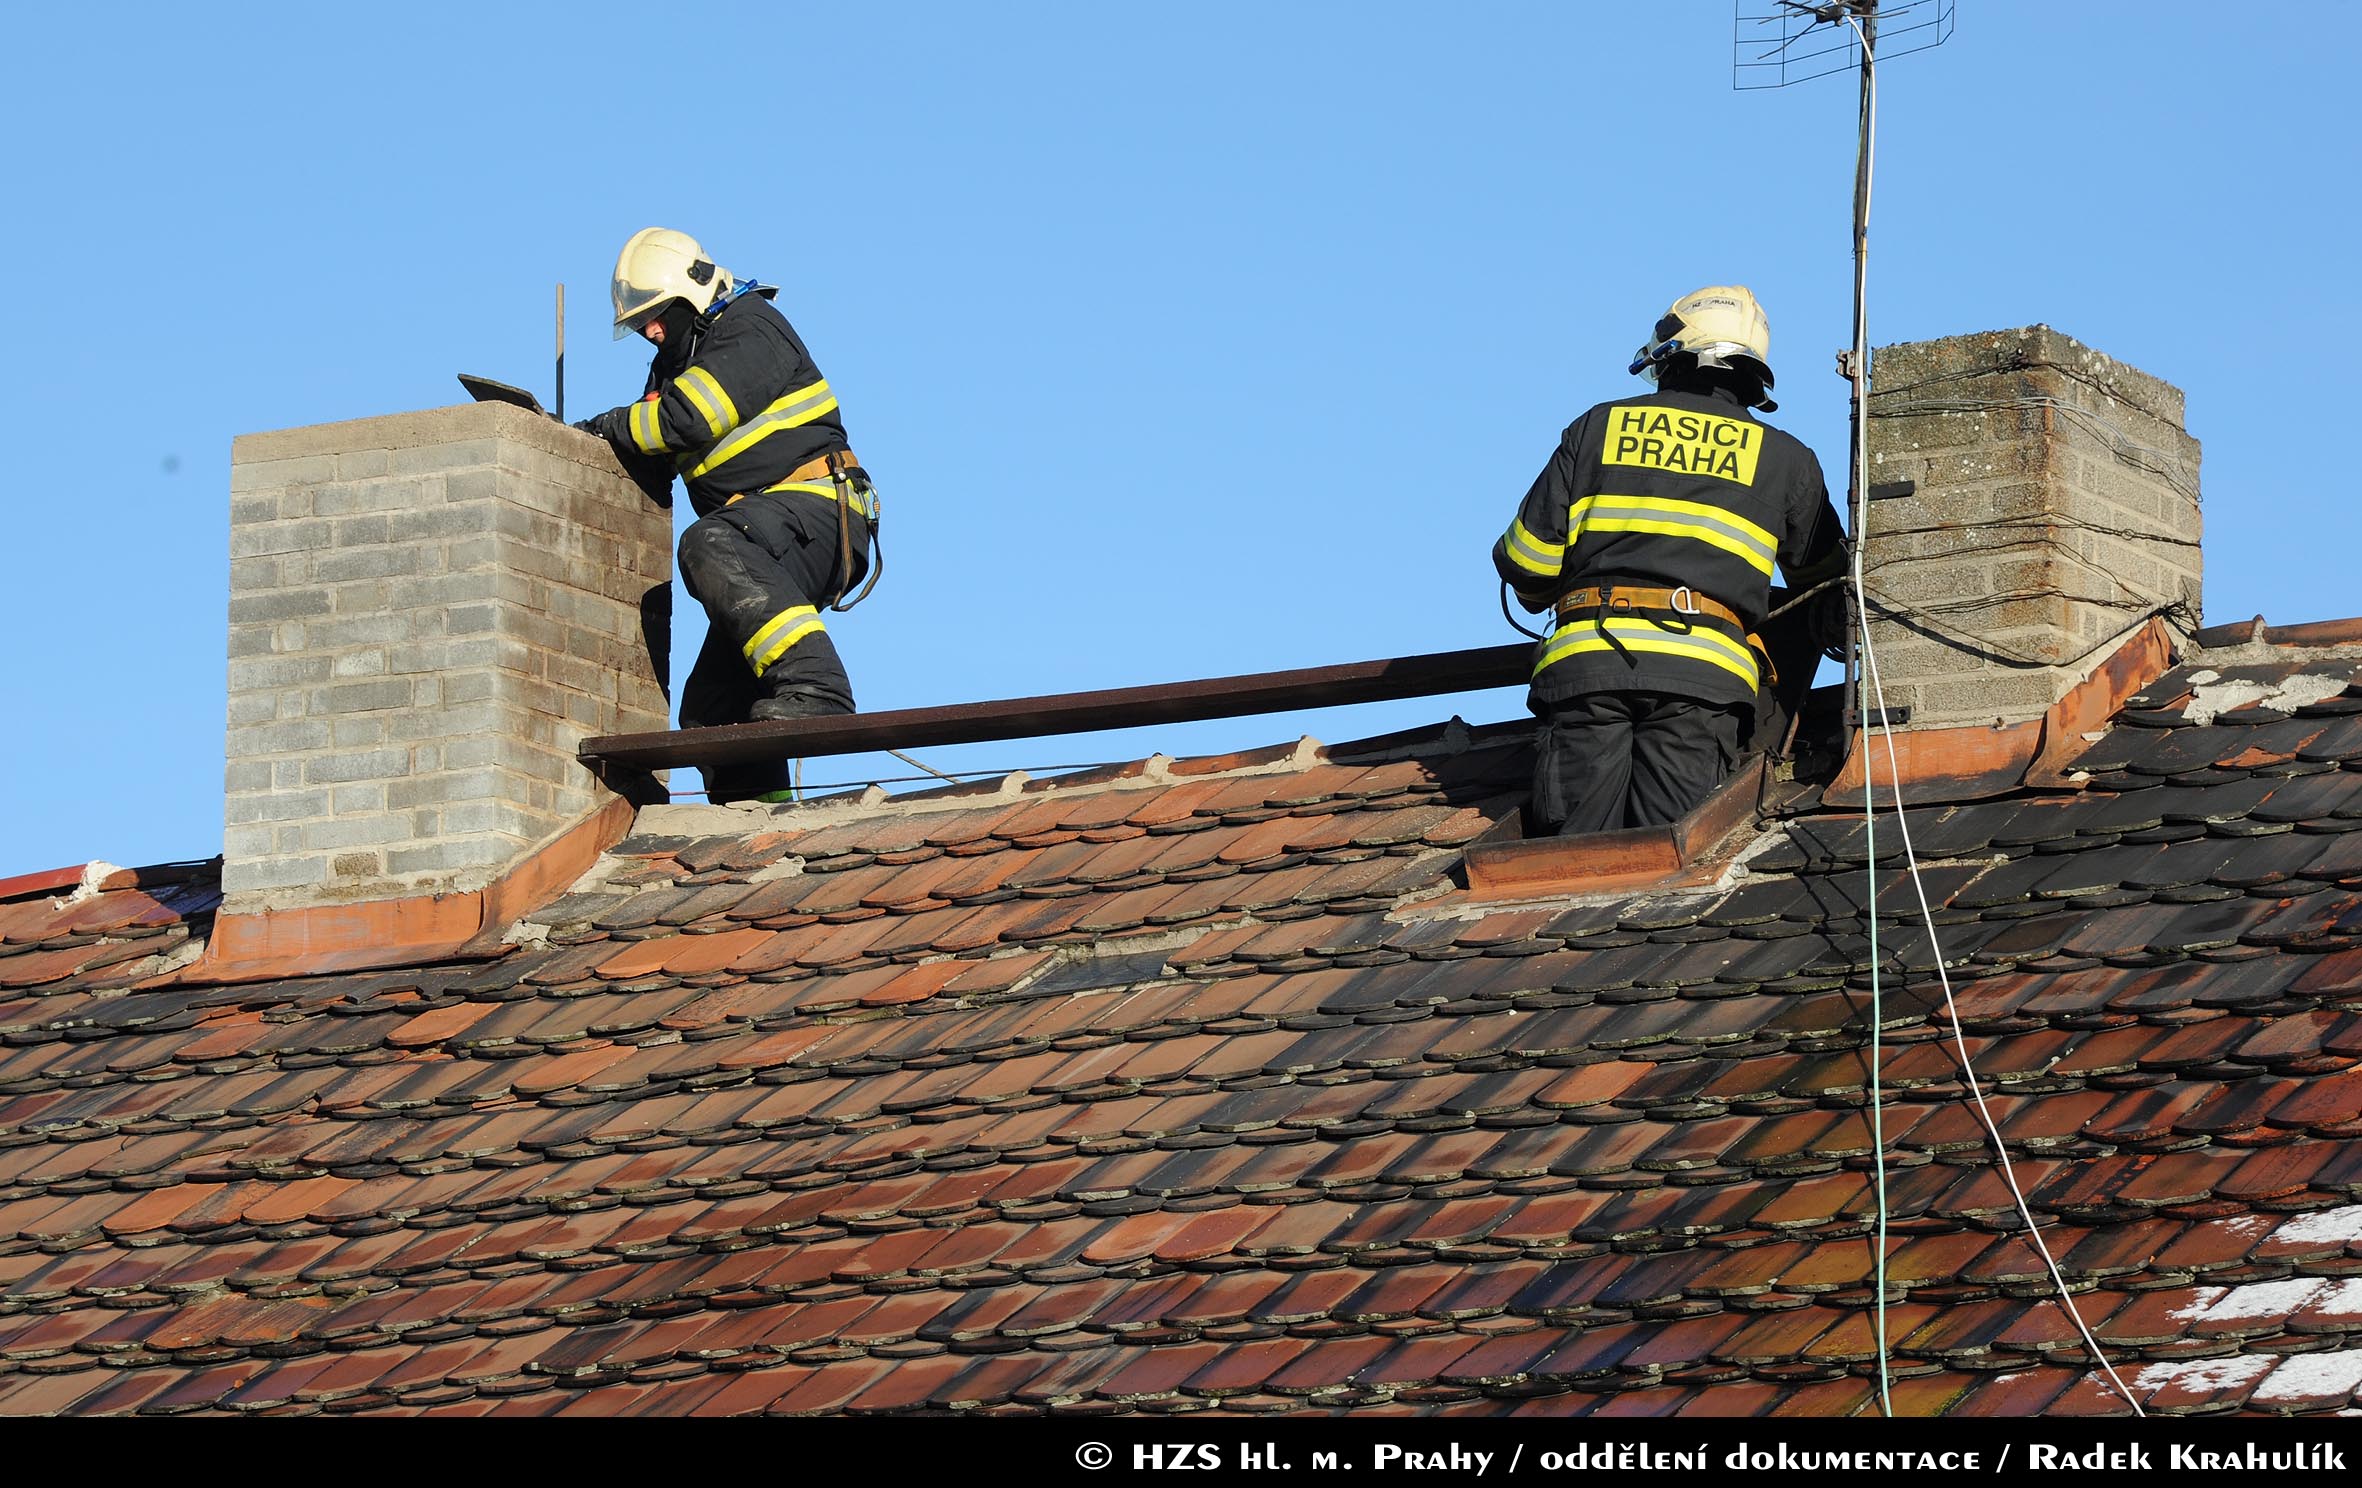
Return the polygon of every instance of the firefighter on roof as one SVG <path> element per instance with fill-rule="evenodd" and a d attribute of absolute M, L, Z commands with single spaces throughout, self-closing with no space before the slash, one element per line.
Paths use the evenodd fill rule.
<path fill-rule="evenodd" d="M 576 425 L 607 440 L 631 469 L 681 475 L 697 518 L 680 540 L 679 563 L 686 587 L 708 612 L 708 636 L 680 696 L 683 727 L 844 714 L 854 710 L 850 683 L 821 616 L 869 572 L 878 505 L 867 473 L 851 453 L 833 392 L 792 325 L 771 303 L 775 288 L 733 278 L 684 233 L 648 227 L 626 241 L 612 279 L 615 337 L 636 331 L 656 348 L 642 399 Z M 787 765 L 781 763 L 705 768 L 709 799 L 786 799 Z"/>
<path fill-rule="evenodd" d="M 1750 728 L 1765 661 L 1751 634 L 1765 617 L 1775 562 L 1799 585 L 1819 582 L 1843 566 L 1842 536 L 1817 460 L 1801 442 L 1753 417 L 1774 410 L 1766 318 L 1747 288 L 1716 286 L 1685 295 L 1659 320 L 1629 369 L 1655 383 L 1655 392 L 1593 407 L 1569 427 L 1493 552 L 1496 567 L 1529 612 L 1553 608 L 1557 623 L 1537 651 L 1528 704 L 1540 720 L 1532 830 L 1570 834 L 1671 822 L 1731 774 Z"/>

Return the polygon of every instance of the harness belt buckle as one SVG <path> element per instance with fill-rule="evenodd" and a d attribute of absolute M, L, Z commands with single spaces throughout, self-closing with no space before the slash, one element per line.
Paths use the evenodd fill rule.
<path fill-rule="evenodd" d="M 1699 616 L 1702 612 L 1690 587 L 1686 585 L 1681 585 L 1672 590 L 1669 599 L 1670 607 L 1677 613 L 1692 617 Z"/>

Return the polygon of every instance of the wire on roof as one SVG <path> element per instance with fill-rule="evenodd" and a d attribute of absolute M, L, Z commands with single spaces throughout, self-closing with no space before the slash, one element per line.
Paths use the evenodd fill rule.
<path fill-rule="evenodd" d="M 2037 516 L 2005 517 L 1977 521 L 1974 529 L 1978 535 L 1976 546 L 1980 552 L 1991 546 L 2009 546 L 2013 544 L 1989 544 L 1983 538 L 1983 533 L 2019 529 L 2043 531 L 2066 529 L 2126 539 L 2193 548 L 2202 548 L 2202 541 L 2164 532 L 2045 514 Z M 1940 534 L 1961 535 L 1966 529 L 1957 522 L 1891 527 L 1887 529 L 1889 537 Z M 1871 565 L 1874 570 L 1884 563 Z"/>
<path fill-rule="evenodd" d="M 1914 622 L 1928 632 L 1982 658 L 2028 668 L 2074 668 L 2095 655 L 2120 644 L 2152 619 L 2168 616 L 2194 627 L 2200 617 L 2186 601 L 2177 599 L 2140 613 L 2130 624 L 2071 657 L 2055 661 L 2024 653 L 1983 638 L 1966 635 L 1941 622 L 1923 607 L 1859 589 L 1856 596 L 1857 605 L 1866 609 L 1869 601 L 1875 599 L 1880 617 L 1900 623 Z M 2058 591 L 2037 591 L 2028 597 L 2059 596 Z"/>
<path fill-rule="evenodd" d="M 2091 1354 L 2137 1417 L 2146 1414 L 2086 1324 L 2017 1179 L 2006 1144 L 1989 1109 L 1965 1037 L 1965 1032 L 1909 831 L 1900 788 L 1900 771 L 1891 717 L 1887 712 L 1875 654 L 1865 621 L 1860 639 L 1889 764 L 1891 795 L 1907 869 L 1929 937 L 1930 949 L 1962 1069 L 1980 1124 L 1990 1140 L 2004 1178 L 2029 1237 L 2053 1281 L 2060 1302 Z M 1872 855 L 1867 867 L 1872 940 L 1873 1018 L 1877 1017 L 1878 1002 L 1875 939 L 1875 893 L 1877 873 L 1874 849 L 1868 847 L 1867 825 L 1876 817 L 1875 796 L 1869 770 L 1865 768 L 1866 847 Z M 1880 1228 L 1882 1257 L 1886 1221 L 1881 1160 Z M 1882 1272 L 1878 1284 L 1883 1308 L 1884 1280 Z M 1884 1366 L 1882 1327 L 1882 1374 Z"/>
<path fill-rule="evenodd" d="M 1870 617 L 1861 577 L 1861 543 L 1857 542 L 1853 577 L 1862 657 L 1889 765 L 1890 792 L 1908 874 L 1914 890 L 1963 1073 L 1980 1124 L 1987 1135 L 2028 1236 L 2048 1271 L 2059 1301 L 2097 1363 L 2137 1417 L 2145 1414 L 2082 1316 L 2017 1179 L 2007 1145 L 1986 1102 L 1981 1081 L 1975 1069 L 1905 814 L 1898 754 L 1870 631 Z M 1880 1073 L 1883 1015 L 1877 929 L 1876 791 L 1874 779 L 1865 754 L 1864 793 L 1866 904 L 1871 960 L 1871 1114 L 1877 1178 L 1877 1336 L 1883 1402 L 1888 1369 L 1885 1262 L 1889 1217 L 1886 1193 Z"/>
<path fill-rule="evenodd" d="M 2195 481 L 2181 473 L 2180 463 L 2166 452 L 2138 442 L 2119 425 L 2074 404 L 2046 395 L 2016 395 L 2008 397 L 1971 397 L 1924 399 L 1914 402 L 1889 403 L 1872 409 L 1870 417 L 1887 418 L 2040 408 L 2052 411 L 2106 440 L 2118 458 L 2165 480 L 2174 491 L 2195 503 L 2200 499 Z M 1886 398 L 1927 383 L 1884 390 Z"/>
<path fill-rule="evenodd" d="M 908 754 L 896 749 L 886 749 L 886 753 L 924 772 L 928 775 L 947 781 L 957 782 L 958 776 L 938 769 Z"/>
<path fill-rule="evenodd" d="M 838 782 L 814 783 L 802 780 L 802 761 L 795 761 L 795 789 L 800 792 L 831 792 L 875 785 L 880 787 L 940 780 L 958 783 L 1022 773 L 1034 779 L 1072 772 L 1114 768 L 1131 761 L 1099 761 L 1046 765 L 936 771 L 914 760 L 927 774 L 869 777 Z M 702 789 L 670 792 L 675 799 L 705 795 Z"/>
<path fill-rule="evenodd" d="M 1863 576 L 1868 510 L 1868 442 L 1866 270 L 1876 123 L 1876 52 L 1858 18 L 1848 10 L 1844 17 L 1860 49 L 1862 88 L 1855 215 L 1854 340 L 1848 367 L 1854 398 L 1850 476 L 1858 514 L 1852 538 L 1849 566 L 1854 608 L 1866 651 L 1869 635 Z M 1867 916 L 1871 980 L 1869 1099 L 1876 1213 L 1871 1281 L 1874 1291 L 1874 1342 L 1877 1359 L 1881 1415 L 1893 1418 L 1887 1303 L 1887 1264 L 1890 1212 L 1886 1183 L 1882 1074 L 1883 1011 L 1877 938 L 1875 812 L 1865 772 L 1865 844 L 1868 880 Z M 1849 694 L 1854 682 L 1850 661 L 1847 679 Z M 1847 698 L 1848 706 L 1859 708 L 1858 695 Z"/>
<path fill-rule="evenodd" d="M 2059 1299 L 2089 1350 L 2137 1417 L 2145 1414 L 2083 1320 L 2016 1178 L 2006 1144 L 1990 1114 L 1971 1058 L 1904 811 L 1899 761 L 1874 650 L 1863 564 L 1870 505 L 1865 499 L 1852 544 L 1850 576 L 1862 660 L 1885 743 L 1896 822 L 1969 1089 L 2027 1233 L 2048 1269 Z M 1876 791 L 1864 738 L 1865 909 L 1870 950 L 1871 1008 L 1869 1092 L 1877 1212 L 1874 1240 L 1875 1335 L 1881 1412 L 1893 1417 L 1886 1275 L 1890 1212 L 1886 1183 L 1882 1072 L 1883 993 L 1877 935 Z M 1863 233 L 1868 220 L 1875 133 L 1875 55 L 1857 17 L 1846 14 L 1861 47 L 1864 77 L 1855 287 L 1857 417 L 1853 420 L 1852 477 L 1858 493 L 1867 483 L 1869 409 L 1865 393 L 1866 368 L 1859 365 L 1866 321 Z"/>

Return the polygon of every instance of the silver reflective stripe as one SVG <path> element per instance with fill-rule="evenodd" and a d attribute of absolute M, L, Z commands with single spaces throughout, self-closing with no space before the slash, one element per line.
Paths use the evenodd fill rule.
<path fill-rule="evenodd" d="M 811 634 L 824 633 L 825 627 L 814 606 L 794 606 L 772 617 L 743 647 L 743 652 L 755 674 L 759 677 L 793 646 Z"/>
<path fill-rule="evenodd" d="M 1549 577 L 1557 575 L 1563 567 L 1564 549 L 1562 545 L 1552 544 L 1530 533 L 1520 519 L 1513 521 L 1505 537 L 1504 546 L 1512 560 L 1520 566 L 1540 576 Z"/>
<path fill-rule="evenodd" d="M 683 373 L 676 384 L 705 420 L 711 437 L 718 438 L 727 434 L 738 425 L 737 411 L 733 402 L 716 378 L 706 368 L 693 366 Z"/>
<path fill-rule="evenodd" d="M 1693 538 L 1733 553 L 1768 574 L 1776 561 L 1776 546 L 1763 529 L 1732 513 L 1717 514 L 1696 503 L 1603 495 L 1591 499 L 1581 522 L 1585 528 L 1608 530 L 1633 530 Z"/>
<path fill-rule="evenodd" d="M 1615 639 L 1611 642 L 1592 619 L 1577 620 L 1557 629 L 1536 665 L 1535 673 L 1569 656 L 1614 650 L 1618 642 L 1629 651 L 1690 657 L 1709 663 L 1744 680 L 1752 690 L 1759 682 L 1759 667 L 1752 652 L 1745 644 L 1703 627 L 1687 632 L 1664 629 L 1649 621 L 1617 618 L 1604 623 Z"/>
<path fill-rule="evenodd" d="M 654 401 L 644 399 L 632 405 L 628 421 L 631 436 L 635 445 L 642 453 L 652 454 L 663 452 L 660 419 L 660 405 Z"/>

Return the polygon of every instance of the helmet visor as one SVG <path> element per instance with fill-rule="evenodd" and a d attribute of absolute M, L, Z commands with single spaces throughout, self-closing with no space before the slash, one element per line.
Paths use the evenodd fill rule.
<path fill-rule="evenodd" d="M 613 301 L 615 308 L 614 339 L 619 340 L 640 330 L 651 319 L 660 313 L 668 302 L 678 296 L 661 288 L 638 286 L 617 278 L 613 283 Z"/>
<path fill-rule="evenodd" d="M 1750 346 L 1737 341 L 1722 341 L 1684 349 L 1693 351 L 1702 366 L 1746 371 L 1759 377 L 1767 390 L 1775 385 L 1773 375 L 1767 362 Z"/>

